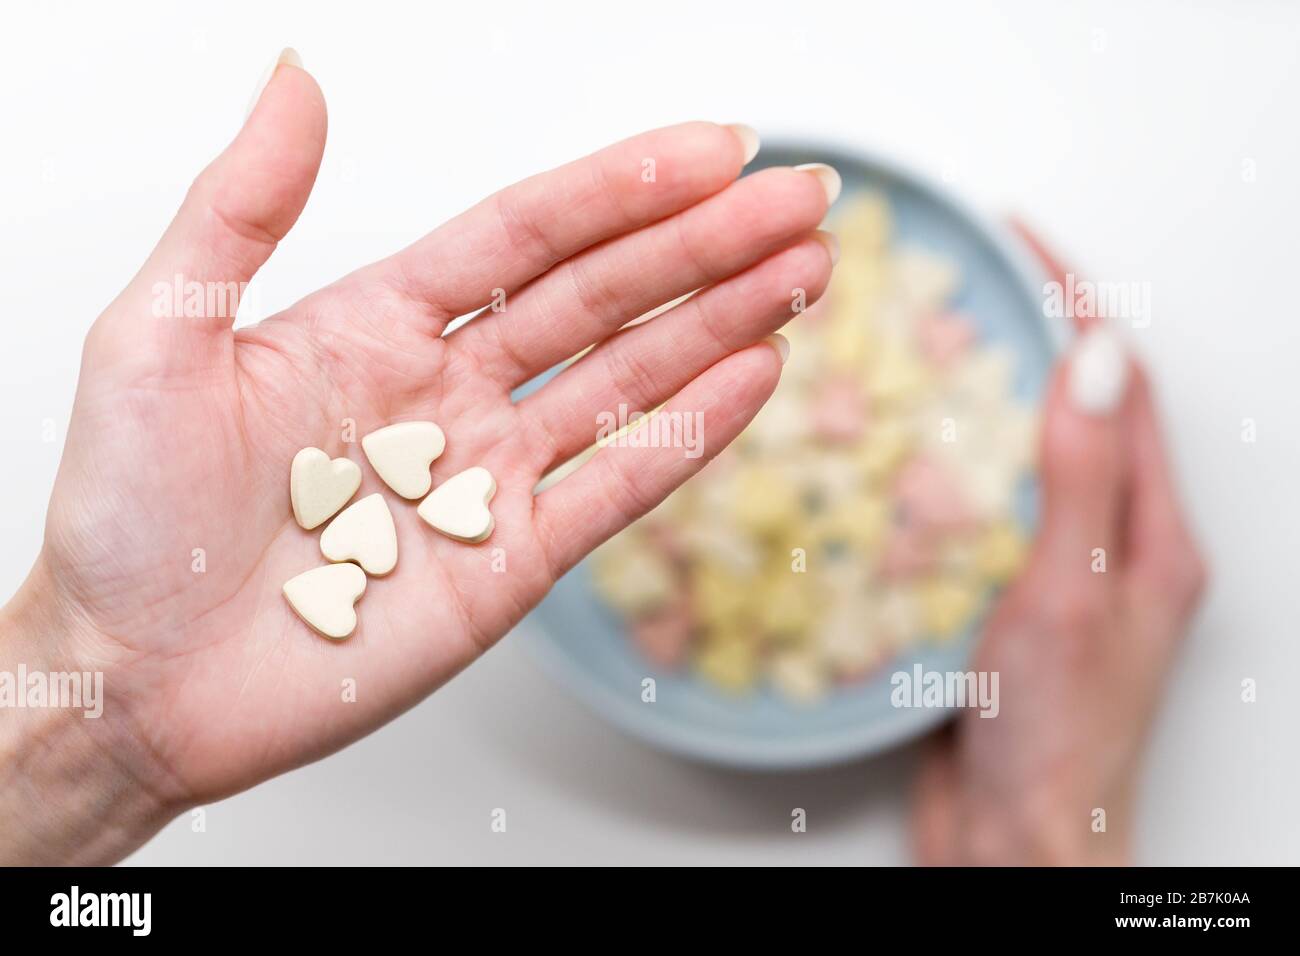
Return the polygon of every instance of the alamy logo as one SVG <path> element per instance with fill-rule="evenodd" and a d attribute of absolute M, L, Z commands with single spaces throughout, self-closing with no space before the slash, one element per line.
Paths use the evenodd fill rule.
<path fill-rule="evenodd" d="M 704 413 L 700 411 L 692 412 L 655 410 L 649 413 L 630 411 L 627 403 L 620 403 L 617 411 L 600 411 L 596 417 L 596 442 L 599 447 L 640 448 L 683 448 L 686 459 L 695 459 L 703 454 Z"/>
<path fill-rule="evenodd" d="M 963 707 L 978 708 L 980 718 L 995 718 L 1000 710 L 998 691 L 999 672 L 944 672 L 924 670 L 920 664 L 915 664 L 912 671 L 896 671 L 891 678 L 891 704 L 896 708 L 944 708 Z"/>
<path fill-rule="evenodd" d="M 1114 282 L 1079 279 L 1071 273 L 1065 276 L 1065 282 L 1051 281 L 1043 285 L 1043 310 L 1046 317 L 1055 319 L 1100 318 L 1129 321 L 1135 329 L 1149 328 L 1152 319 L 1151 304 L 1151 286 L 1150 282 L 1128 281 Z"/>
<path fill-rule="evenodd" d="M 103 714 L 103 672 L 56 672 L 28 671 L 25 664 L 20 664 L 17 672 L 0 671 L 0 708 L 53 708 L 82 709 L 84 718 L 97 719 Z"/>
<path fill-rule="evenodd" d="M 153 284 L 151 290 L 153 297 L 151 309 L 153 316 L 159 318 L 208 318 L 235 319 L 242 303 L 248 301 L 252 312 L 257 312 L 256 305 L 249 293 L 249 282 L 188 281 L 184 275 L 177 272 L 170 281 L 158 281 Z"/>
<path fill-rule="evenodd" d="M 134 936 L 148 936 L 151 931 L 151 893 L 81 893 L 78 886 L 72 885 L 70 893 L 58 893 L 51 897 L 52 909 L 49 922 L 55 927 L 131 927 Z"/>

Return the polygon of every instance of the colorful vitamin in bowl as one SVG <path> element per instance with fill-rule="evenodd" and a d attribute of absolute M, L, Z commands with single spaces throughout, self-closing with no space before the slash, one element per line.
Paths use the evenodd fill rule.
<path fill-rule="evenodd" d="M 1017 573 L 1027 542 L 1014 508 L 1015 491 L 1032 467 L 1038 416 L 1013 395 L 1014 353 L 1007 347 L 977 342 L 974 325 L 949 306 L 960 279 L 954 264 L 924 249 L 891 245 L 890 206 L 878 192 L 848 196 L 830 224 L 841 243 L 841 261 L 826 297 L 783 329 L 793 347 L 778 390 L 740 439 L 650 515 L 605 545 L 593 558 L 597 594 L 620 614 L 645 657 L 665 669 L 690 669 L 726 692 L 741 693 L 767 684 L 788 700 L 814 703 L 837 683 L 865 680 L 905 647 L 955 639 L 981 614 L 995 589 Z"/>

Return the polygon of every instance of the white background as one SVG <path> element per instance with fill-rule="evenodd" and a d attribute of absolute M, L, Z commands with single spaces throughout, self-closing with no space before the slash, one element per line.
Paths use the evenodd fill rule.
<path fill-rule="evenodd" d="M 330 102 L 330 141 L 319 183 L 303 218 L 256 284 L 264 312 L 402 245 L 492 189 L 641 129 L 691 118 L 749 122 L 766 135 L 802 134 L 875 148 L 909 161 L 991 213 L 1020 210 L 1094 278 L 1151 282 L 1154 324 L 1130 336 L 1156 377 L 1181 478 L 1215 574 L 1211 595 L 1172 678 L 1145 773 L 1139 860 L 1149 863 L 1300 862 L 1297 667 L 1295 553 L 1300 541 L 1296 260 L 1300 197 L 1300 8 L 1277 3 L 1013 4 L 720 3 L 507 4 L 475 1 L 452 4 L 9 4 L 0 38 L 0 342 L 0 491 L 0 596 L 16 589 L 40 545 L 43 515 L 69 413 L 84 330 L 140 264 L 195 174 L 237 129 L 258 76 L 283 45 L 297 46 Z M 205 834 L 179 819 L 132 859 L 148 863 L 395 862 L 905 862 L 910 751 L 824 773 L 780 777 L 719 772 L 660 755 L 609 730 L 538 675 L 516 635 L 430 701 L 348 751 L 208 809 Z M 796 838 L 788 827 L 792 806 L 808 809 L 809 832 Z M 1239 702 L 1242 678 L 1259 681 L 1258 703 Z M 506 807 L 509 832 L 491 834 L 489 813 Z M 1258 442 L 1241 442 L 1242 418 L 1257 421 Z M 56 422 L 57 441 L 42 442 L 44 420 Z"/>

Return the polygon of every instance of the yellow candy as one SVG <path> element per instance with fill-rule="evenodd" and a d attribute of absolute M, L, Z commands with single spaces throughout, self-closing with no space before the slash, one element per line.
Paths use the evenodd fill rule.
<path fill-rule="evenodd" d="M 896 419 L 881 419 L 872 421 L 857 452 L 857 460 L 869 478 L 878 481 L 887 478 L 902 462 L 913 446 L 914 438 L 911 430 L 903 421 Z"/>
<path fill-rule="evenodd" d="M 737 640 L 707 641 L 696 656 L 696 666 L 703 676 L 724 690 L 737 694 L 752 687 L 756 679 L 758 659 L 755 646 L 749 642 Z"/>
<path fill-rule="evenodd" d="M 874 347 L 873 338 L 859 316 L 856 322 L 834 323 L 827 332 L 828 354 L 827 364 L 835 373 L 859 375 L 866 363 Z"/>
<path fill-rule="evenodd" d="M 878 262 L 860 259 L 858 268 L 837 273 L 827 294 L 829 300 L 828 315 L 823 316 L 826 364 L 833 372 L 860 375 L 879 346 L 873 318 L 885 285 L 884 277 Z"/>
<path fill-rule="evenodd" d="M 723 565 L 713 562 L 704 562 L 696 566 L 691 577 L 693 610 L 698 620 L 707 627 L 719 627 L 732 626 L 746 616 L 749 598 L 753 590 L 753 579 L 739 575 Z"/>
<path fill-rule="evenodd" d="M 882 194 L 865 192 L 846 199 L 836 215 L 833 228 L 841 244 L 842 253 L 854 257 L 879 256 L 884 250 L 892 228 L 892 219 L 888 204 Z"/>
<path fill-rule="evenodd" d="M 974 559 L 974 570 L 990 583 L 1004 584 L 1018 572 L 1024 561 L 1027 545 L 1023 533 L 1015 526 L 1007 521 L 992 526 L 980 536 L 976 544 Z"/>
<path fill-rule="evenodd" d="M 888 404 L 904 404 L 918 398 L 932 383 L 931 375 L 912 349 L 898 337 L 883 339 L 873 360 L 871 370 L 866 384 L 868 392 L 874 402 Z"/>
<path fill-rule="evenodd" d="M 801 532 L 790 537 L 791 547 L 803 547 L 819 572 L 830 561 L 853 561 L 874 563 L 874 559 L 879 555 L 891 522 L 891 507 L 888 501 L 878 494 L 864 492 L 841 500 L 832 506 L 810 517 Z"/>
<path fill-rule="evenodd" d="M 807 574 L 794 573 L 788 568 L 768 576 L 749 598 L 758 605 L 758 622 L 765 633 L 778 636 L 801 636 L 808 630 L 814 618 L 815 606 L 811 593 L 815 584 Z"/>
<path fill-rule="evenodd" d="M 979 608 L 983 591 L 977 582 L 964 579 L 948 577 L 935 577 L 927 580 L 919 586 L 918 595 L 922 625 L 927 633 L 942 640 L 952 639 L 969 623 Z"/>
<path fill-rule="evenodd" d="M 797 488 L 772 467 L 745 466 L 732 478 L 730 512 L 738 525 L 746 531 L 759 535 L 772 535 L 781 531 L 784 526 L 798 519 L 802 511 Z"/>

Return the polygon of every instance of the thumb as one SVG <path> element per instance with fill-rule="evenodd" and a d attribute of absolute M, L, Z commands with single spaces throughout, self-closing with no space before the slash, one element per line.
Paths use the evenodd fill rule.
<path fill-rule="evenodd" d="M 211 361 L 214 348 L 227 347 L 240 293 L 295 223 L 311 193 L 323 154 L 327 122 L 323 95 L 294 50 L 286 48 L 275 61 L 244 125 L 231 144 L 195 179 L 179 211 L 140 272 L 107 315 L 109 339 L 129 339 L 151 341 L 157 357 L 172 368 Z"/>
<path fill-rule="evenodd" d="M 1040 558 L 1070 575 L 1111 569 L 1108 563 L 1119 558 L 1127 457 L 1122 408 L 1130 374 L 1130 360 L 1117 334 L 1103 324 L 1095 324 L 1077 336 L 1066 361 L 1058 366 L 1049 395 L 1042 440 L 1041 465 L 1044 498 L 1042 530 L 1037 545 Z"/>

